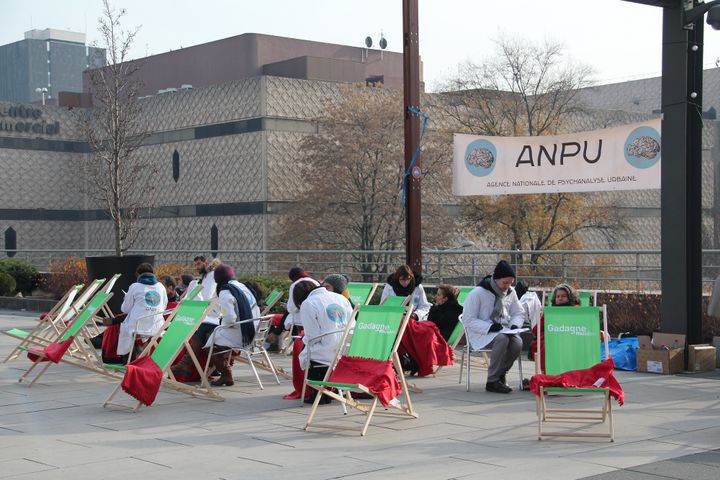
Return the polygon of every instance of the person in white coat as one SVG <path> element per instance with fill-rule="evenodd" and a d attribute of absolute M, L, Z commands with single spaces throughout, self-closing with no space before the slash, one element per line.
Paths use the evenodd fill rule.
<path fill-rule="evenodd" d="M 522 339 L 511 331 L 522 327 L 525 317 L 525 312 L 519 302 L 516 293 L 511 286 L 515 278 L 515 271 L 507 261 L 501 260 L 496 266 L 492 275 L 486 276 L 468 295 L 464 304 L 463 320 L 472 349 L 491 348 L 486 391 L 497 393 L 509 393 L 513 390 L 505 383 L 505 376 L 522 350 Z"/>
<path fill-rule="evenodd" d="M 166 308 L 168 300 L 165 286 L 156 279 L 153 268 L 149 263 L 141 263 L 136 270 L 137 281 L 130 285 L 121 306 L 121 312 L 128 314 L 120 326 L 117 350 L 118 355 L 126 355 L 132 352 L 133 335 L 152 336 L 158 332 L 164 323 L 164 318 L 162 314 Z"/>
<path fill-rule="evenodd" d="M 420 321 L 425 320 L 430 310 L 431 306 L 427 299 L 424 289 L 421 284 L 422 280 L 421 274 L 413 272 L 408 265 L 402 265 L 392 274 L 388 276 L 387 281 L 382 292 L 380 301 L 381 305 L 388 296 L 405 296 L 412 295 L 410 303 L 413 307 L 413 317 Z"/>
<path fill-rule="evenodd" d="M 220 325 L 224 326 L 231 325 L 254 318 L 250 303 L 244 291 L 249 291 L 246 287 L 236 280 L 233 269 L 228 264 L 222 264 L 214 269 L 214 278 L 217 285 L 217 289 Z M 214 386 L 230 386 L 234 385 L 230 362 L 230 357 L 233 348 L 241 348 L 250 344 L 255 334 L 254 322 L 240 323 L 240 328 L 216 329 L 205 344 L 204 348 L 209 348 L 213 342 L 218 348 L 218 352 L 213 355 L 211 361 L 215 368 L 220 374 L 219 378 L 210 383 Z"/>
<path fill-rule="evenodd" d="M 307 282 L 314 287 L 321 285 L 317 281 L 313 279 L 300 267 L 294 267 L 289 270 L 288 276 L 292 282 L 289 288 L 288 295 L 288 299 L 286 307 L 288 314 L 285 319 L 284 324 L 285 330 L 290 330 L 294 326 L 302 326 L 302 325 L 299 315 L 299 305 L 297 305 L 294 299 L 294 290 L 299 283 Z"/>
<path fill-rule="evenodd" d="M 220 264 L 220 260 L 216 258 L 209 262 L 204 256 L 200 255 L 194 258 L 194 265 L 200 276 L 199 282 L 202 287 L 201 292 L 193 299 L 207 301 L 211 300 L 217 296 L 217 287 L 214 276 L 214 269 Z M 201 358 L 201 351 L 212 332 L 219 323 L 220 312 L 218 306 L 217 305 L 206 315 L 201 324 L 189 341 L 190 346 L 196 358 Z M 172 367 L 171 370 L 176 377 L 187 378 L 193 378 L 197 375 L 195 366 L 190 355 L 186 352 L 181 361 Z M 191 291 L 197 285 L 192 283 L 187 287 Z"/>
<path fill-rule="evenodd" d="M 295 303 L 300 305 L 299 315 L 303 325 L 305 335 L 303 339 L 305 346 L 300 355 L 299 360 L 301 365 L 308 369 L 308 380 L 322 380 L 327 372 L 328 366 L 335 358 L 346 326 L 352 315 L 353 309 L 348 299 L 338 293 L 328 291 L 324 286 L 310 287 L 308 283 L 304 283 L 296 291 Z M 317 392 L 313 390 L 311 396 L 305 399 L 305 403 L 312 403 Z"/>
<path fill-rule="evenodd" d="M 540 320 L 542 312 L 542 305 L 536 293 L 532 291 L 529 291 L 527 282 L 523 280 L 518 280 L 515 287 L 515 291 L 521 305 L 526 315 L 526 321 L 530 328 L 534 327 Z"/>

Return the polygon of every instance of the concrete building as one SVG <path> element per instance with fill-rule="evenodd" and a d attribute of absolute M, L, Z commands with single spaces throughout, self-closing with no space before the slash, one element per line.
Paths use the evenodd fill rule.
<path fill-rule="evenodd" d="M 86 35 L 81 33 L 52 29 L 36 30 L 25 32 L 25 39 L 0 47 L 0 100 L 22 103 L 41 102 L 44 92 L 49 103 L 54 103 L 60 91 L 83 92 L 82 72 L 88 68 L 104 65 L 104 50 L 86 46 Z M 35 91 L 44 88 L 47 92 Z"/>
<path fill-rule="evenodd" d="M 153 188 L 143 192 L 143 203 L 148 207 L 139 223 L 142 230 L 134 248 L 152 252 L 164 250 L 191 250 L 199 252 L 233 249 L 270 249 L 276 246 L 278 212 L 294 200 L 301 182 L 294 168 L 300 140 L 317 132 L 313 119 L 321 115 L 327 100 L 336 96 L 342 82 L 369 82 L 382 76 L 389 89 L 402 81 L 402 54 L 377 51 L 254 34 L 247 34 L 142 59 L 144 94 L 140 124 L 149 134 L 138 152 L 154 166 Z M 101 206 L 83 194 L 82 164 L 91 158 L 77 122 L 78 108 L 0 102 L 0 112 L 9 113 L 1 120 L 12 127 L 0 131 L 0 169 L 5 187 L 0 190 L 0 231 L 5 232 L 5 248 L 32 249 L 111 249 L 111 224 Z M 590 88 L 581 92 L 582 101 L 592 109 L 573 120 L 574 130 L 579 131 L 627 123 L 656 115 L 660 95 L 658 78 Z M 585 248 L 657 249 L 660 245 L 660 190 L 596 193 L 621 208 L 630 228 L 611 243 L 600 235 L 587 234 Z M 708 239 L 717 237 L 717 202 L 718 123 L 708 118 L 703 141 L 704 168 L 703 203 Z M 705 110 L 720 107 L 720 68 L 706 71 Z M 435 112 L 429 111 L 434 125 L 448 126 Z M 15 129 L 17 123 L 38 123 L 37 127 Z M 425 94 L 422 105 L 430 105 L 434 94 Z M 638 104 L 632 99 L 636 90 L 644 95 Z M 188 260 L 186 255 L 158 260 Z M 34 122 L 26 122 L 21 115 L 30 115 Z"/>

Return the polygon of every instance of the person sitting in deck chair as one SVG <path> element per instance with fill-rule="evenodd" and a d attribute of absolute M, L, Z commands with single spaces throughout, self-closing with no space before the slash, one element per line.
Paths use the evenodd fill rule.
<path fill-rule="evenodd" d="M 141 263 L 136 270 L 137 281 L 130 285 L 121 306 L 121 311 L 127 314 L 120 326 L 117 348 L 117 354 L 121 356 L 131 354 L 133 346 L 133 338 L 135 334 L 151 337 L 159 331 L 165 321 L 162 314 L 166 308 L 168 300 L 165 286 L 158 281 L 154 274 L 153 267 L 148 263 Z"/>
<path fill-rule="evenodd" d="M 516 276 L 514 269 L 507 261 L 501 260 L 496 266 L 492 275 L 488 275 L 468 294 L 464 306 L 463 318 L 471 347 L 476 350 L 487 348 L 491 349 L 486 391 L 496 393 L 510 393 L 513 389 L 506 384 L 506 374 L 521 352 L 522 342 L 520 336 L 509 331 L 522 327 L 525 317 L 525 313 L 518 300 L 516 293 L 511 286 Z M 505 329 L 510 333 L 501 333 Z"/>
<path fill-rule="evenodd" d="M 563 283 L 556 286 L 553 290 L 551 302 L 551 306 L 580 306 L 580 301 L 574 289 L 568 284 Z M 538 348 L 537 339 L 538 328 L 544 328 L 544 323 L 542 315 L 537 324 L 533 325 L 532 330 L 534 337 L 530 349 L 529 355 L 533 361 Z M 544 349 L 541 345 L 540 366 L 540 371 L 545 372 L 545 358 Z"/>
<path fill-rule="evenodd" d="M 405 297 L 412 295 L 410 303 L 414 308 L 412 316 L 418 320 L 425 320 L 429 311 L 431 306 L 428 301 L 422 285 L 422 275 L 418 273 L 413 272 L 408 265 L 401 265 L 394 273 L 388 276 L 386 284 L 382 292 L 380 302 L 382 304 L 388 296 L 400 296 Z"/>
<path fill-rule="evenodd" d="M 334 359 L 338 350 L 345 326 L 352 316 L 353 310 L 348 299 L 341 294 L 329 291 L 323 286 L 314 287 L 305 281 L 294 290 L 294 303 L 299 306 L 299 316 L 304 329 L 303 341 L 305 346 L 299 357 L 300 364 L 309 369 L 308 374 L 308 380 L 323 380 L 329 365 Z M 318 390 L 313 389 L 309 398 L 304 399 L 305 403 L 313 403 Z M 324 281 L 332 285 L 336 278 L 332 277 Z M 341 281 L 335 288 L 342 288 Z M 325 335 L 334 331 L 338 333 Z M 328 398 L 323 401 L 330 402 Z"/>

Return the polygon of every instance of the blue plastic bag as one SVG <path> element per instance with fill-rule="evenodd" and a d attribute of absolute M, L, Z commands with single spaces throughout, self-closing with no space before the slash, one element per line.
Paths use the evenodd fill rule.
<path fill-rule="evenodd" d="M 629 337 L 625 338 L 615 339 L 609 341 L 609 352 L 614 362 L 617 369 L 633 371 L 637 369 L 637 364 L 636 351 L 639 345 L 637 337 Z M 602 360 L 605 360 L 605 349 L 601 347 L 601 356 Z"/>

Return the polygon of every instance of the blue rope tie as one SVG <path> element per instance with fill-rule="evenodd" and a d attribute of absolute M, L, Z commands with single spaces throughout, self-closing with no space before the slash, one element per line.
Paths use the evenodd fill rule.
<path fill-rule="evenodd" d="M 423 138 L 425 132 L 428 119 L 428 115 L 415 108 L 411 106 L 406 106 L 407 109 L 413 114 L 420 116 L 423 120 L 421 132 L 418 144 L 412 156 L 410 164 L 405 172 L 403 176 L 402 183 L 402 208 L 405 208 L 406 188 L 406 181 L 407 177 L 411 174 L 411 171 L 420 152 Z"/>

